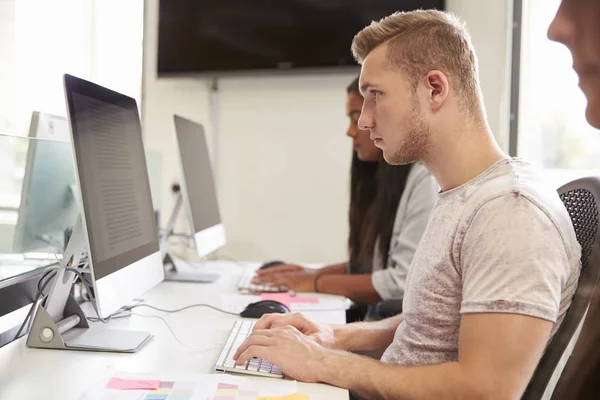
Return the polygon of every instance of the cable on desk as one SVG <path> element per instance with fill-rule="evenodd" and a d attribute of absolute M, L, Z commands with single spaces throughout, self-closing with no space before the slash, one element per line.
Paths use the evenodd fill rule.
<path fill-rule="evenodd" d="M 211 305 L 205 304 L 194 304 L 190 305 L 177 309 L 171 310 L 163 309 L 147 304 L 138 304 L 127 308 L 130 310 L 136 308 L 143 307 L 147 307 L 153 309 L 157 311 L 169 313 L 177 313 L 189 309 L 199 307 L 205 307 L 223 313 L 236 316 L 239 316 L 239 313 L 236 313 L 220 309 Z"/>
<path fill-rule="evenodd" d="M 212 345 L 206 345 L 201 347 L 184 343 L 182 340 L 180 340 L 166 320 L 160 316 L 154 315 L 145 315 L 137 313 L 132 312 L 131 314 L 139 317 L 150 318 L 160 319 L 167 327 L 177 342 L 184 346 L 192 349 L 205 351 L 214 348 L 220 347 L 221 346 L 216 344 Z"/>
<path fill-rule="evenodd" d="M 60 263 L 56 249 L 64 258 L 64 254 L 60 248 L 56 247 L 54 250 L 54 255 L 56 260 L 59 265 L 50 267 L 45 269 L 37 284 L 37 293 L 27 314 L 23 322 L 19 328 L 13 340 L 17 340 L 20 336 L 23 330 L 32 317 L 33 313 L 39 302 L 44 290 L 47 286 L 56 276 Z M 69 267 L 65 269 L 77 274 L 87 288 L 89 288 L 88 283 L 83 274 L 90 271 L 86 268 L 88 263 L 84 263 L 79 265 L 82 268 L 73 268 Z M 95 303 L 94 308 L 95 308 L 97 314 L 98 312 Z"/>

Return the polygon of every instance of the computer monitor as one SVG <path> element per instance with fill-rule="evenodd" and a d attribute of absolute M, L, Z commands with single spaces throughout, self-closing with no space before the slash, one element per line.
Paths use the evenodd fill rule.
<path fill-rule="evenodd" d="M 184 208 L 186 209 L 198 256 L 208 255 L 226 244 L 226 236 L 224 226 L 221 219 L 216 190 L 208 148 L 203 126 L 180 116 L 174 115 L 174 121 L 182 175 L 182 181 L 180 187 Z"/>
<path fill-rule="evenodd" d="M 29 132 L 29 137 L 59 141 L 70 143 L 70 136 L 68 122 L 66 118 L 62 116 L 58 116 L 33 110 Z"/>
<path fill-rule="evenodd" d="M 154 337 L 146 332 L 113 330 L 90 325 L 79 304 L 70 293 L 76 277 L 91 281 L 94 307 L 100 319 L 109 318 L 113 313 L 163 280 L 164 273 L 154 216 L 137 104 L 134 99 L 84 80 L 65 74 L 64 82 L 76 177 L 76 194 L 82 205 L 63 256 L 56 271 L 49 293 L 41 303 L 37 303 L 26 343 L 28 347 L 69 350 L 136 352 Z M 83 273 L 89 273 L 90 279 L 84 278 Z"/>
<path fill-rule="evenodd" d="M 82 202 L 81 220 L 91 272 L 94 293 L 100 315 L 104 318 L 159 283 L 164 279 L 164 271 L 159 249 L 158 232 L 154 220 L 154 214 L 137 104 L 134 99 L 87 81 L 66 74 L 64 80 L 69 123 L 71 132 L 78 186 Z"/>
<path fill-rule="evenodd" d="M 38 252 L 55 252 L 57 248 L 64 251 L 71 230 L 79 213 L 79 208 L 76 198 L 76 181 L 73 163 L 73 152 L 69 137 L 68 123 L 66 118 L 37 112 L 33 112 L 31 121 L 27 153 L 21 196 L 13 242 L 13 251 L 17 253 Z"/>

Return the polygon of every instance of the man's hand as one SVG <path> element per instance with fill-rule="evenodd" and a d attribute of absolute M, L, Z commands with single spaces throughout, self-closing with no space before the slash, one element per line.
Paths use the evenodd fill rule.
<path fill-rule="evenodd" d="M 334 330 L 332 326 L 316 323 L 308 319 L 300 313 L 289 313 L 287 314 L 264 314 L 256 323 L 253 329 L 254 332 L 263 330 L 276 329 L 288 326 L 292 326 L 301 333 L 325 348 L 336 348 Z"/>
<path fill-rule="evenodd" d="M 237 365 L 241 365 L 251 358 L 263 358 L 280 368 L 286 376 L 299 381 L 313 383 L 320 382 L 320 370 L 327 355 L 328 350 L 323 347 L 294 327 L 289 325 L 268 330 L 255 330 L 238 349 L 233 357 Z"/>

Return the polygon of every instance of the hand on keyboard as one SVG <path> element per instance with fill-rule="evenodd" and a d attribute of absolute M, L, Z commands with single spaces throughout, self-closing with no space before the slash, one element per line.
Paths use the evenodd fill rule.
<path fill-rule="evenodd" d="M 243 292 L 255 293 L 272 292 L 287 292 L 288 288 L 274 285 L 266 284 L 255 284 L 252 282 L 254 278 L 254 271 L 246 271 L 241 277 L 238 283 L 238 289 Z"/>
<path fill-rule="evenodd" d="M 334 349 L 335 348 L 335 337 L 333 328 L 325 324 L 320 324 L 308 319 L 302 313 L 290 313 L 286 314 L 264 314 L 255 324 L 252 330 L 266 330 L 284 327 L 285 326 L 292 326 L 306 336 L 324 347 Z"/>
<path fill-rule="evenodd" d="M 255 330 L 238 349 L 233 357 L 237 365 L 244 365 L 253 358 L 264 359 L 280 368 L 286 376 L 304 382 L 316 383 L 320 381 L 321 372 L 324 367 L 327 353 L 331 351 L 326 349 L 313 340 L 292 326 L 288 326 L 267 330 Z"/>
<path fill-rule="evenodd" d="M 303 269 L 302 271 L 286 272 L 277 273 L 277 272 L 259 275 L 257 274 L 254 278 L 253 283 L 257 284 L 269 284 L 275 286 L 285 287 L 296 292 L 315 292 L 315 280 L 318 275 L 317 270 L 307 269 Z M 279 268 L 284 268 L 283 266 L 281 267 L 274 267 L 264 271 L 275 270 Z"/>

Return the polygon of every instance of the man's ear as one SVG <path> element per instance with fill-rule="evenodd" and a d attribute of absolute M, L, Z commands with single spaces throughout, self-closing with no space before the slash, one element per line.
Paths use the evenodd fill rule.
<path fill-rule="evenodd" d="M 440 109 L 447 97 L 449 92 L 449 82 L 445 74 L 438 70 L 433 70 L 428 72 L 424 79 L 424 83 L 427 93 L 427 99 L 432 111 L 436 111 Z"/>

